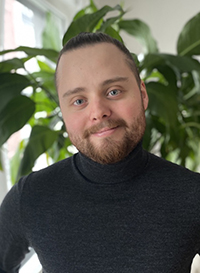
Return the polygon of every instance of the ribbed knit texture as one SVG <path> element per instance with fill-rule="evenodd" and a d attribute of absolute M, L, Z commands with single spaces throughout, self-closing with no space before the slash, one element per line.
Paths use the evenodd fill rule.
<path fill-rule="evenodd" d="M 38 172 L 33 173 L 19 181 L 4 200 L 0 212 L 0 269 L 0 273 L 18 272 L 17 268 L 29 246 L 33 247 L 38 255 L 45 273 L 189 273 L 192 260 L 195 255 L 200 249 L 200 175 L 159 158 L 143 150 L 140 143 L 133 152 L 125 159 L 117 164 L 103 165 L 98 164 L 79 153 L 69 158 Z"/>

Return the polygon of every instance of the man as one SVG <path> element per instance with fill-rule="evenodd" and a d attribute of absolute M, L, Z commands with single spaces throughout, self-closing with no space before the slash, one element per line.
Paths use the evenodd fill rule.
<path fill-rule="evenodd" d="M 73 156 L 38 172 L 33 173 L 21 179 L 8 194 L 3 203 L 0 214 L 0 273 L 9 272 L 18 272 L 18 267 L 29 247 L 33 247 L 37 253 L 45 273 L 131 273 L 189 273 L 193 256 L 200 251 L 200 175 L 157 157 L 143 150 L 141 142 L 145 129 L 145 113 L 148 103 L 148 98 L 144 83 L 139 78 L 136 67 L 130 53 L 121 43 L 102 33 L 83 33 L 69 41 L 61 52 L 57 67 L 56 76 L 57 88 L 63 117 L 70 139 L 80 152 Z"/>

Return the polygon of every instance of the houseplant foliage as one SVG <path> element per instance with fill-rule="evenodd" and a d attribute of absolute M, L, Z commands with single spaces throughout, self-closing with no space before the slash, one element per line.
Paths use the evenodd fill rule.
<path fill-rule="evenodd" d="M 145 82 L 150 100 L 148 110 L 146 111 L 147 127 L 143 142 L 144 148 L 150 151 L 157 152 L 165 158 L 176 162 L 191 169 L 196 170 L 200 153 L 200 64 L 197 57 L 200 53 L 200 13 L 187 22 L 183 28 L 177 40 L 177 55 L 159 53 L 156 43 L 147 24 L 137 19 L 123 19 L 125 13 L 120 5 L 113 7 L 105 6 L 99 10 L 91 0 L 90 5 L 78 12 L 66 32 L 60 44 L 64 44 L 73 36 L 84 31 L 102 31 L 123 42 L 121 35 L 124 31 L 135 37 L 143 46 L 144 57 L 141 61 L 133 54 L 142 77 Z M 71 144 L 64 126 L 60 110 L 54 82 L 55 66 L 59 49 L 59 43 L 53 42 L 54 38 L 50 30 L 52 22 L 50 14 L 48 16 L 48 24 L 43 36 L 50 43 L 44 42 L 44 45 L 51 45 L 51 48 L 31 48 L 22 46 L 17 48 L 0 52 L 1 56 L 7 56 L 0 64 L 0 147 L 4 144 L 12 134 L 28 123 L 31 127 L 31 133 L 29 138 L 22 141 L 11 163 L 13 178 L 14 183 L 19 177 L 30 172 L 36 160 L 41 154 L 46 153 L 47 158 L 55 162 L 71 155 L 70 149 Z M 37 71 L 30 72 L 27 67 L 28 62 L 33 59 L 37 60 Z M 21 52 L 25 53 L 24 57 L 7 59 L 10 52 Z M 115 17 L 111 15 L 114 11 Z"/>

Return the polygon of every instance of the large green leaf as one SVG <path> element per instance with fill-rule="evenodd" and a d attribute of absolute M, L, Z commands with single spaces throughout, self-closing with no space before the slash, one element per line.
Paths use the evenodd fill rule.
<path fill-rule="evenodd" d="M 27 97 L 23 96 L 18 96 L 14 98 L 13 98 L 0 113 L 0 146 L 15 132 L 22 128 L 27 122 L 33 114 L 35 110 L 35 104 L 32 100 Z"/>
<path fill-rule="evenodd" d="M 53 62 L 57 62 L 57 60 L 59 53 L 56 51 L 52 49 L 34 48 L 23 46 L 21 46 L 14 49 L 5 50 L 0 52 L 0 55 L 2 55 L 13 52 L 21 52 L 21 51 L 25 53 L 29 56 L 35 57 L 36 56 L 44 56 L 49 59 L 53 61 Z"/>
<path fill-rule="evenodd" d="M 47 112 L 47 114 L 52 112 L 56 107 L 56 103 L 55 105 L 54 101 L 50 100 L 44 90 L 40 90 L 42 91 L 36 92 L 30 97 L 34 100 L 34 101 L 36 104 L 36 112 L 40 112 L 45 111 Z"/>
<path fill-rule="evenodd" d="M 68 29 L 63 38 L 63 45 L 66 44 L 67 41 L 76 35 L 82 32 L 92 32 L 97 25 L 100 19 L 101 20 L 108 12 L 116 10 L 121 10 L 121 7 L 118 5 L 113 8 L 109 6 L 105 6 L 101 9 L 91 14 L 86 14 L 76 20 L 72 22 Z"/>
<path fill-rule="evenodd" d="M 44 71 L 40 70 L 42 71 L 32 73 L 31 75 L 39 82 L 40 82 L 40 85 L 44 84 L 46 82 L 50 82 L 54 84 L 54 79 L 55 73 L 53 72 L 46 71 L 42 70 Z"/>
<path fill-rule="evenodd" d="M 171 64 L 171 65 L 176 67 L 181 72 L 190 72 L 194 70 L 199 71 L 200 71 L 200 65 L 198 61 L 192 58 L 186 56 L 182 56 L 166 54 L 162 54 L 162 55 L 166 62 Z"/>
<path fill-rule="evenodd" d="M 196 71 L 191 71 L 193 72 L 189 73 L 182 78 L 182 84 L 180 89 L 183 95 L 183 97 L 182 98 L 185 105 L 187 104 L 188 107 L 191 106 L 193 111 L 195 108 L 195 104 L 199 110 L 200 94 L 200 73 Z"/>
<path fill-rule="evenodd" d="M 51 67 L 45 62 L 43 62 L 39 60 L 37 60 L 38 65 L 42 71 L 51 72 L 51 73 L 55 73 L 55 69 L 54 69 Z"/>
<path fill-rule="evenodd" d="M 30 59 L 32 57 L 27 57 L 29 58 L 21 58 L 23 59 L 15 58 L 11 59 L 0 62 L 0 72 L 3 73 L 10 72 L 12 70 L 16 70 L 20 68 L 24 68 L 24 63 Z"/>
<path fill-rule="evenodd" d="M 155 68 L 159 65 L 168 65 L 176 67 L 180 72 L 190 72 L 194 70 L 199 71 L 200 71 L 200 65 L 198 61 L 189 57 L 185 56 L 181 56 L 169 54 L 165 54 L 153 53 L 155 54 L 150 54 L 146 55 L 140 66 L 141 66 L 141 70 L 146 69 L 151 69 Z"/>
<path fill-rule="evenodd" d="M 125 13 L 121 8 L 120 13 L 118 16 L 109 18 L 104 22 L 102 24 L 99 30 L 99 31 L 104 32 L 105 32 L 107 28 L 112 27 L 112 25 L 116 23 L 124 14 Z"/>
<path fill-rule="evenodd" d="M 171 90 L 170 86 L 165 86 L 162 84 L 154 82 L 151 82 L 146 84 L 148 94 L 149 98 L 149 109 L 153 115 L 157 116 L 162 119 L 165 123 L 167 127 L 171 127 L 175 129 L 177 129 L 177 117 L 178 111 L 177 94 L 173 91 L 175 90 Z"/>
<path fill-rule="evenodd" d="M 195 55 L 200 55 L 200 13 L 198 13 L 198 14 L 188 21 L 183 28 L 178 38 L 177 47 L 177 51 L 179 55 L 190 55 L 188 56 Z"/>
<path fill-rule="evenodd" d="M 140 20 L 136 19 L 132 20 L 122 20 L 119 22 L 119 26 L 121 30 L 123 30 L 132 35 L 142 44 L 143 48 L 145 54 L 149 53 L 153 53 L 158 52 L 157 44 L 151 33 L 150 29 L 147 24 Z"/>
<path fill-rule="evenodd" d="M 54 162 L 57 161 L 65 159 L 67 157 L 72 156 L 72 153 L 67 149 L 71 144 L 72 146 L 70 139 L 63 136 L 63 134 L 59 134 L 57 141 L 55 141 L 51 148 L 48 151 L 49 154 L 54 161 Z"/>
<path fill-rule="evenodd" d="M 123 41 L 120 35 L 119 34 L 113 27 L 110 26 L 105 29 L 105 33 L 118 40 L 123 43 Z"/>
<path fill-rule="evenodd" d="M 20 166 L 21 156 L 24 150 L 25 146 L 25 144 L 26 140 L 22 140 L 19 144 L 14 155 L 14 157 L 13 155 L 10 161 L 11 178 L 12 184 L 18 183 L 17 182 L 17 177 L 19 166 Z"/>
<path fill-rule="evenodd" d="M 31 85 L 31 82 L 24 76 L 19 74 L 13 73 L 4 73 L 0 74 L 0 113 L 2 110 L 9 101 L 20 94 L 22 91 L 22 90 Z"/>
<path fill-rule="evenodd" d="M 29 173 L 34 165 L 35 161 L 37 158 L 51 147 L 56 139 L 57 139 L 58 135 L 59 132 L 54 131 L 45 126 L 36 126 L 32 128 L 32 131 L 30 136 L 29 141 L 25 149 L 23 158 L 22 159 L 19 170 L 19 176 Z"/>
<path fill-rule="evenodd" d="M 83 10 L 78 11 L 75 15 L 73 19 L 73 21 L 74 21 L 86 14 L 89 14 L 97 11 L 98 10 L 96 6 L 92 0 L 90 0 L 90 4 L 82 9 Z"/>

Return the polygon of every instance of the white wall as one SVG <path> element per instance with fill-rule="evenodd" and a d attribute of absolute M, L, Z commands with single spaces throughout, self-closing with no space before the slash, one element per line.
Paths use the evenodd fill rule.
<path fill-rule="evenodd" d="M 6 181 L 5 172 L 0 171 L 0 205 L 7 191 L 7 186 Z"/>
<path fill-rule="evenodd" d="M 7 150 L 6 145 L 3 145 L 0 151 L 0 156 L 3 163 L 3 170 L 5 171 L 0 171 L 0 205 L 5 195 L 11 187 L 12 186 L 11 183 L 9 172 L 9 164 L 7 154 Z"/>
<path fill-rule="evenodd" d="M 157 40 L 160 51 L 164 53 L 176 53 L 176 42 L 179 34 L 182 28 L 187 21 L 196 14 L 200 11 L 200 0 L 170 0 L 166 1 L 162 0 L 124 0 L 124 9 L 131 9 L 125 16 L 126 19 L 140 19 L 147 23 L 151 30 L 155 39 Z M 122 35 L 124 39 L 126 44 L 131 51 L 137 53 L 137 54 L 141 52 L 141 48 L 136 41 L 134 44 L 134 38 L 128 38 L 128 35 Z M 121 2 L 120 0 L 94 0 L 98 7 L 101 7 L 105 5 L 109 5 L 113 7 Z"/>
<path fill-rule="evenodd" d="M 4 49 L 3 48 L 4 31 L 4 21 L 2 20 L 0 20 L 0 50 Z M 4 14 L 4 12 L 5 0 L 0 0 L 0 18 L 3 18 Z"/>

